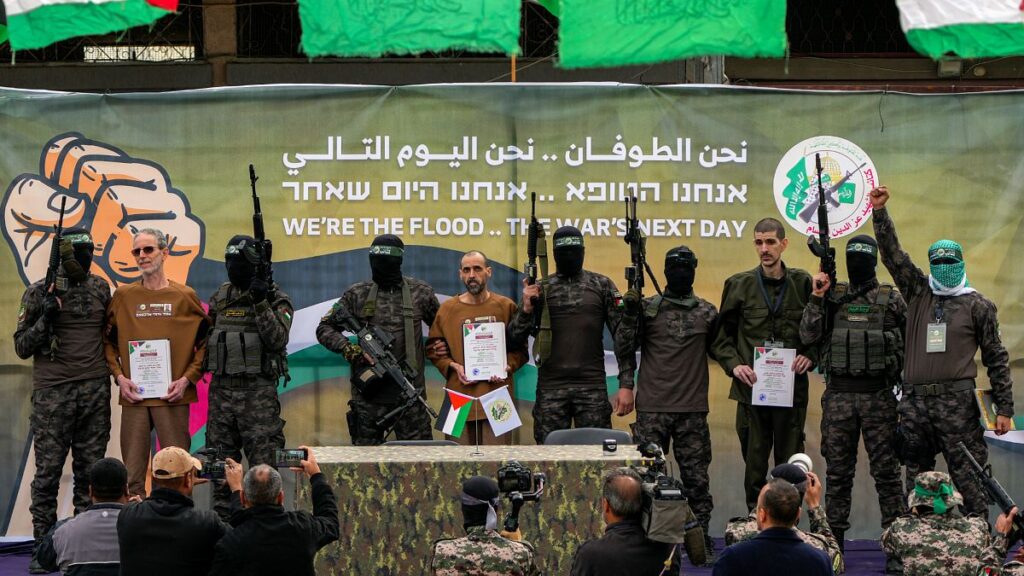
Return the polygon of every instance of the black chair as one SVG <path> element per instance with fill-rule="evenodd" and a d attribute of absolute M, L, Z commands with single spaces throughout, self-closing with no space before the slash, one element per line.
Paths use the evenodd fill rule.
<path fill-rule="evenodd" d="M 623 430 L 596 428 L 576 428 L 551 431 L 544 440 L 544 445 L 602 445 L 605 439 L 614 439 L 618 444 L 629 445 L 633 443 L 631 435 Z"/>
<path fill-rule="evenodd" d="M 396 440 L 388 441 L 383 444 L 385 446 L 459 446 L 457 442 L 450 440 L 445 439 L 441 440 Z"/>

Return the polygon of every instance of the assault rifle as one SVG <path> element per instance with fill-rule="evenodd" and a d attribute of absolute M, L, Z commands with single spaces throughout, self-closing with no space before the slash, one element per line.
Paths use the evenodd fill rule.
<path fill-rule="evenodd" d="M 829 276 L 830 286 L 828 290 L 827 299 L 831 299 L 837 281 L 836 274 L 836 267 L 835 248 L 830 246 L 830 229 L 827 206 L 825 185 L 823 179 L 823 173 L 820 154 L 816 152 L 815 159 L 818 186 L 817 223 L 819 232 L 817 239 L 813 235 L 808 237 L 808 246 L 812 253 L 820 259 L 820 269 Z M 830 188 L 837 189 L 845 180 Z"/>
<path fill-rule="evenodd" d="M 645 283 L 644 276 L 645 271 L 653 283 L 658 294 L 663 293 L 646 259 L 646 238 L 640 228 L 637 213 L 637 196 L 624 198 L 626 213 L 626 232 L 623 240 L 630 246 L 631 265 L 625 268 L 625 276 L 629 289 L 634 289 L 642 295 Z"/>
<path fill-rule="evenodd" d="M 965 444 L 961 441 L 956 445 L 966 458 L 969 464 L 969 470 L 974 478 L 982 485 L 988 495 L 1004 514 L 1008 514 L 1016 505 L 1012 499 L 997 480 L 993 476 L 991 470 L 991 464 L 982 467 L 969 451 Z M 1012 528 L 1008 547 L 1012 547 L 1016 540 L 1024 534 L 1024 523 L 1019 513 L 1012 520 Z"/>
<path fill-rule="evenodd" d="M 67 291 L 68 286 L 67 279 L 61 271 L 61 261 L 60 246 L 63 229 L 63 220 L 66 208 L 67 196 L 62 196 L 58 222 L 54 227 L 54 233 L 43 289 L 48 292 L 52 289 L 54 297 Z M 59 345 L 52 323 L 48 325 L 49 354 L 51 360 L 55 360 L 55 355 Z"/>
<path fill-rule="evenodd" d="M 395 339 L 391 334 L 374 325 L 362 325 L 346 311 L 341 316 L 344 329 L 355 335 L 366 359 L 370 362 L 356 377 L 364 383 L 387 376 L 399 386 L 404 402 L 377 420 L 377 427 L 383 426 L 394 417 L 399 415 L 419 402 L 432 418 L 436 419 L 438 415 L 417 391 L 411 380 L 416 377 L 416 372 L 407 361 L 399 361 L 394 355 L 392 349 Z"/>
<path fill-rule="evenodd" d="M 272 257 L 272 242 L 266 238 L 262 212 L 259 198 L 256 191 L 256 182 L 258 178 L 255 173 L 254 166 L 250 163 L 249 171 L 254 211 L 253 216 L 253 236 L 256 241 L 256 251 L 260 261 L 256 265 L 256 275 L 272 286 L 273 282 Z"/>
<path fill-rule="evenodd" d="M 541 249 L 545 252 L 541 257 L 546 259 L 546 242 L 544 241 L 545 233 L 543 226 L 536 217 L 536 193 L 531 191 L 531 217 L 528 229 L 528 239 L 527 250 L 528 260 L 524 272 L 527 277 L 528 286 L 536 283 L 538 275 L 538 244 L 542 245 Z M 542 317 L 541 310 L 536 298 L 532 303 L 534 311 L 533 332 L 539 332 Z M 546 277 L 546 266 L 544 266 L 541 277 Z"/>

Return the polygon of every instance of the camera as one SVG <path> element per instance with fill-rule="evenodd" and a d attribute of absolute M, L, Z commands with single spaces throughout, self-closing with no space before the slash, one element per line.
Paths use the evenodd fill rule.
<path fill-rule="evenodd" d="M 805 473 L 813 471 L 813 464 L 809 455 L 802 453 L 794 453 L 788 460 L 788 464 L 793 464 L 801 468 Z"/>
<path fill-rule="evenodd" d="M 218 449 L 210 448 L 205 448 L 197 451 L 196 455 L 197 459 L 202 463 L 202 468 L 198 473 L 199 478 L 211 480 L 223 480 L 225 477 L 225 470 L 226 464 L 225 459 Z"/>
<path fill-rule="evenodd" d="M 298 468 L 302 466 L 301 462 L 308 459 L 308 455 L 307 450 L 299 448 L 300 449 L 279 449 L 275 450 L 275 468 Z"/>
<path fill-rule="evenodd" d="M 499 490 L 511 503 L 511 509 L 504 521 L 504 530 L 508 532 L 515 532 L 519 528 L 518 516 L 525 501 L 539 501 L 543 492 L 546 482 L 546 475 L 542 473 L 535 473 L 518 462 L 513 460 L 502 466 L 497 471 L 497 481 Z"/>
<path fill-rule="evenodd" d="M 706 560 L 706 552 L 703 530 L 684 495 L 682 482 L 666 473 L 667 463 L 663 451 L 659 445 L 653 442 L 640 443 L 637 448 L 642 457 L 640 466 L 629 466 L 641 476 L 642 498 L 642 526 L 650 540 L 674 544 L 683 544 L 691 563 L 697 566 L 704 564 Z"/>

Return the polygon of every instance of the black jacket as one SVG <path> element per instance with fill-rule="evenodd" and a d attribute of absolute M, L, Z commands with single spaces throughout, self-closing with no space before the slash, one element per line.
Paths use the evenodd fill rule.
<path fill-rule="evenodd" d="M 601 538 L 585 542 L 578 549 L 574 557 L 570 576 L 658 576 L 664 567 L 664 563 L 671 553 L 672 545 L 652 541 L 647 538 L 639 520 L 625 520 L 606 527 L 605 533 Z"/>
<path fill-rule="evenodd" d="M 767 576 L 833 576 L 832 565 L 827 554 L 804 542 L 794 530 L 789 528 L 766 528 L 752 539 L 729 546 L 719 556 L 713 568 L 713 576 L 747 575 L 752 574 Z"/>
<path fill-rule="evenodd" d="M 120 514 L 117 525 L 121 559 L 121 575 L 126 576 L 174 576 L 204 574 L 209 571 L 212 562 L 215 544 L 231 529 L 213 511 L 195 510 L 192 499 L 173 490 L 162 488 L 155 488 L 147 499 L 137 504 L 128 504 Z M 234 510 L 240 509 L 238 492 L 231 495 L 231 505 Z"/>
<path fill-rule="evenodd" d="M 233 528 L 217 545 L 211 576 L 234 575 L 256 576 L 260 575 L 279 576 L 286 573 L 290 576 L 315 575 L 313 561 L 317 550 L 339 538 L 339 522 L 337 502 L 331 488 L 322 473 L 310 477 L 312 491 L 313 515 L 305 511 L 286 512 L 280 505 L 261 505 L 246 509 L 234 515 L 231 520 Z"/>

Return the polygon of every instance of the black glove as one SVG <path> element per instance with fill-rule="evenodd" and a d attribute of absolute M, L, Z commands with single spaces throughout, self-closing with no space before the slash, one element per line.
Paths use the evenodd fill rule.
<path fill-rule="evenodd" d="M 270 287 L 268 282 L 262 278 L 254 277 L 251 281 L 249 291 L 254 304 L 266 300 Z"/>
<path fill-rule="evenodd" d="M 639 310 L 641 301 L 641 296 L 639 291 L 631 287 L 626 293 L 623 298 L 623 304 L 626 311 L 632 315 L 636 313 Z"/>
<path fill-rule="evenodd" d="M 51 293 L 48 293 L 44 298 L 42 306 L 42 312 L 45 322 L 51 324 L 56 321 L 61 309 L 60 303 L 55 295 Z"/>

